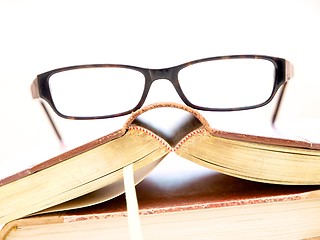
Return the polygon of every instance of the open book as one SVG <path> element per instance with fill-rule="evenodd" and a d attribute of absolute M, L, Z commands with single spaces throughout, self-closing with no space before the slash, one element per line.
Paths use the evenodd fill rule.
<path fill-rule="evenodd" d="M 160 103 L 145 107 L 132 114 L 122 129 L 79 147 L 18 173 L 0 180 L 0 223 L 3 224 L 33 214 L 47 212 L 52 212 L 92 205 L 111 199 L 123 193 L 123 168 L 132 163 L 134 167 L 136 184 L 142 181 L 157 164 L 169 153 L 174 153 L 195 163 L 233 177 L 267 183 L 295 185 L 320 185 L 320 145 L 305 141 L 257 136 L 222 131 L 210 127 L 207 121 L 197 111 L 182 105 L 167 103 Z M 162 107 L 175 107 L 192 113 L 197 121 L 188 127 L 184 126 L 180 133 L 173 139 L 165 139 L 160 136 L 155 129 L 149 129 L 138 121 L 138 116 L 149 110 Z M 320 194 L 311 194 L 307 196 L 318 198 Z"/>

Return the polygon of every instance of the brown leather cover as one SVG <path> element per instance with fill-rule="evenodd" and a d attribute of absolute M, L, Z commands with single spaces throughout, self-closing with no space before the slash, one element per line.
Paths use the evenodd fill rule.
<path fill-rule="evenodd" d="M 219 137 L 236 140 L 266 144 L 286 146 L 293 147 L 315 149 L 320 149 L 320 143 L 312 143 L 308 141 L 302 141 L 290 139 L 283 138 L 279 138 L 260 136 L 231 132 L 224 131 L 216 129 L 210 126 L 206 119 L 197 111 L 187 106 L 175 103 L 164 102 L 162 103 L 158 103 L 152 104 L 138 110 L 132 114 L 125 124 L 125 128 L 128 128 L 134 121 L 138 116 L 150 110 L 157 108 L 169 107 L 181 109 L 191 113 L 198 119 L 206 130 L 212 135 Z"/>

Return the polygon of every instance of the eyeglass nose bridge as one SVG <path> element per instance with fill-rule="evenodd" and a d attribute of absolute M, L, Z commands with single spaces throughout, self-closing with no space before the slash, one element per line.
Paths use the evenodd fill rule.
<path fill-rule="evenodd" d="M 148 69 L 149 73 L 149 80 L 150 78 L 149 87 L 150 87 L 154 81 L 161 80 L 166 80 L 170 81 L 177 92 L 180 96 L 180 89 L 177 77 L 178 73 L 178 71 L 177 67 L 170 67 L 172 68 L 154 69 Z"/>
<path fill-rule="evenodd" d="M 168 80 L 173 83 L 174 76 L 175 70 L 174 72 L 174 68 L 164 68 L 162 69 L 149 69 L 149 73 L 151 81 L 152 82 L 157 81 L 155 80 L 160 80 L 164 79 Z"/>
<path fill-rule="evenodd" d="M 182 99 L 184 103 L 191 106 L 192 105 L 193 106 L 185 97 L 180 87 L 178 79 L 178 73 L 180 69 L 180 65 L 175 67 L 158 69 L 148 69 L 149 77 L 149 83 L 147 89 L 149 90 L 153 82 L 159 80 L 166 80 L 170 81 L 178 95 Z"/>

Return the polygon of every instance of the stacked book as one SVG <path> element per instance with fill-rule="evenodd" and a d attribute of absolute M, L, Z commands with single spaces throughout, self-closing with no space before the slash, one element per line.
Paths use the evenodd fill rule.
<path fill-rule="evenodd" d="M 199 112 L 187 106 L 171 103 L 158 103 L 140 109 L 133 113 L 121 129 L 10 176 L 0 180 L 0 223 L 3 227 L 0 233 L 0 239 L 104 239 L 109 238 L 128 239 L 127 208 L 125 196 L 124 169 L 131 164 L 133 168 L 142 231 L 145 239 L 308 239 L 320 236 L 320 145 L 306 140 L 278 137 L 257 136 L 224 131 L 213 128 Z M 166 107 L 177 108 L 192 114 L 193 120 L 181 127 L 181 131 L 170 139 L 139 119 L 145 112 Z M 188 181 L 184 182 L 153 176 L 158 164 L 169 159 L 169 154 L 175 154 L 194 163 L 203 174 L 190 175 Z"/>

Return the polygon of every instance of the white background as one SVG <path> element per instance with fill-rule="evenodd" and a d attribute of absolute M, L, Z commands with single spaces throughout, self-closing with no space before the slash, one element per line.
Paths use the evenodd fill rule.
<path fill-rule="evenodd" d="M 200 58 L 232 54 L 264 54 L 286 58 L 295 65 L 295 77 L 290 81 L 281 110 L 281 120 L 288 123 L 303 118 L 320 118 L 320 99 L 319 93 L 320 79 L 319 67 L 320 45 L 319 27 L 320 19 L 320 1 L 281 1 L 174 1 L 170 0 L 154 1 L 100 1 L 96 0 L 86 1 L 78 0 L 74 1 L 12 0 L 0 0 L 0 111 L 1 115 L 0 134 L 0 173 L 6 175 L 13 168 L 27 164 L 59 147 L 51 128 L 37 101 L 31 98 L 30 85 L 37 74 L 56 68 L 79 64 L 102 63 L 114 63 L 134 65 L 153 68 L 164 68 Z M 56 120 L 65 136 L 67 143 L 105 134 L 119 128 L 127 118 L 81 123 L 69 120 Z M 167 82 L 162 81 L 153 86 L 147 102 L 164 101 L 180 101 L 173 89 Z M 162 120 L 162 124 L 166 125 L 174 121 L 169 114 Z M 228 118 L 230 122 L 236 124 L 237 120 Z"/>

